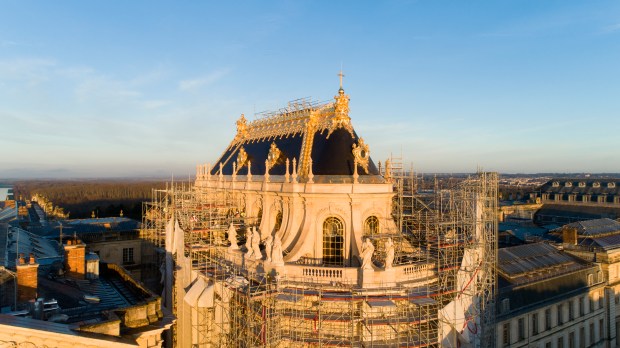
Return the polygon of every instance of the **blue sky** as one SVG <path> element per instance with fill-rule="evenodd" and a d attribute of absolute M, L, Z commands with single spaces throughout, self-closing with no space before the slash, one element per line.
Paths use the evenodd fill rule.
<path fill-rule="evenodd" d="M 3 1 L 0 9 L 0 177 L 53 177 L 186 176 L 194 173 L 196 163 L 215 162 L 235 134 L 235 121 L 242 112 L 252 120 L 254 112 L 277 109 L 302 96 L 329 101 L 338 90 L 338 72 L 342 64 L 345 73 L 344 88 L 351 98 L 351 117 L 358 134 L 365 138 L 375 162 L 400 153 L 419 172 L 471 172 L 479 168 L 503 172 L 620 172 L 620 1 L 235 1 Z"/>

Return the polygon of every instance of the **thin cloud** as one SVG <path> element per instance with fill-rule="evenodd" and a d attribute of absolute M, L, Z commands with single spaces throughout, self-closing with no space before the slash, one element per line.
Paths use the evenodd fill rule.
<path fill-rule="evenodd" d="M 198 78 L 192 79 L 183 80 L 179 82 L 179 89 L 182 91 L 193 91 L 202 87 L 210 85 L 216 82 L 226 76 L 230 72 L 229 69 L 219 69 L 207 75 Z"/>
<path fill-rule="evenodd" d="M 606 34 L 618 31 L 620 31 L 620 23 L 615 23 L 617 24 L 610 25 L 602 28 L 602 32 Z"/>
<path fill-rule="evenodd" d="M 167 100 L 147 100 L 142 103 L 143 108 L 148 109 L 157 109 L 168 105 L 172 103 L 171 102 Z"/>

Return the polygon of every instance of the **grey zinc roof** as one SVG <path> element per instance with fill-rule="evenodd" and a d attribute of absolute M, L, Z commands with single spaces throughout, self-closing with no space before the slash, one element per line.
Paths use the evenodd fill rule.
<path fill-rule="evenodd" d="M 544 243 L 535 243 L 500 249 L 498 252 L 498 270 L 502 275 L 511 280 L 518 283 L 526 282 L 541 279 L 552 275 L 574 271 L 585 267 L 571 256 L 556 249 L 552 246 Z"/>
<path fill-rule="evenodd" d="M 587 237 L 582 239 L 578 245 L 583 246 L 598 247 L 607 250 L 613 249 L 620 248 L 620 234 L 615 234 L 613 235 L 609 235 L 601 237 Z"/>
<path fill-rule="evenodd" d="M 566 227 L 571 227 L 577 229 L 578 235 L 583 236 L 597 236 L 610 234 L 615 233 L 620 233 L 620 222 L 607 218 L 602 218 L 600 219 L 595 219 L 576 222 L 563 226 Z"/>

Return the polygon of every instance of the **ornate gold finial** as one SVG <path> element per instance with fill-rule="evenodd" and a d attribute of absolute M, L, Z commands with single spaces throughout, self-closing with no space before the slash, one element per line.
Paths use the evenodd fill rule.
<path fill-rule="evenodd" d="M 241 148 L 239 149 L 236 161 L 236 167 L 235 174 L 246 164 L 248 157 L 246 152 L 243 147 L 239 147 Z"/>
<path fill-rule="evenodd" d="M 269 167 L 272 167 L 277 164 L 278 160 L 279 160 L 281 155 L 281 151 L 276 146 L 275 142 L 272 142 L 269 153 L 268 154 L 267 160 L 269 164 Z"/>
<path fill-rule="evenodd" d="M 235 138 L 236 141 L 241 140 L 246 137 L 248 132 L 247 127 L 247 121 L 243 113 L 240 117 L 236 122 L 237 128 L 237 134 Z"/>
<path fill-rule="evenodd" d="M 392 178 L 391 169 L 391 162 L 388 158 L 385 162 L 385 172 L 384 177 L 386 181 L 387 182 L 391 182 Z"/>
<path fill-rule="evenodd" d="M 335 101 L 333 105 L 334 105 L 334 115 L 331 124 L 327 137 L 328 139 L 332 132 L 339 128 L 345 128 L 351 135 L 353 139 L 354 135 L 353 130 L 350 120 L 349 113 L 349 96 L 345 94 L 343 89 L 341 87 L 338 92 L 338 95 L 334 97 Z"/>
<path fill-rule="evenodd" d="M 358 144 L 352 144 L 352 153 L 354 157 L 356 163 L 362 167 L 367 174 L 369 173 L 368 169 L 369 161 L 369 146 L 364 142 L 363 138 L 359 138 Z"/>

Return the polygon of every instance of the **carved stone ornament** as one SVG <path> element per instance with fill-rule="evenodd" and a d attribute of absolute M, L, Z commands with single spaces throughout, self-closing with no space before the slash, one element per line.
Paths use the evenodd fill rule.
<path fill-rule="evenodd" d="M 246 152 L 243 147 L 239 147 L 241 148 L 239 149 L 236 161 L 237 165 L 236 167 L 236 171 L 239 171 L 247 162 L 248 157 Z"/>
<path fill-rule="evenodd" d="M 268 155 L 267 160 L 270 168 L 271 168 L 277 163 L 281 156 L 281 152 L 277 147 L 274 141 L 271 145 Z"/>
<path fill-rule="evenodd" d="M 368 174 L 369 156 L 370 153 L 368 145 L 364 142 L 363 138 L 359 138 L 358 144 L 352 144 L 352 153 L 357 164 L 363 168 L 366 174 Z"/>

